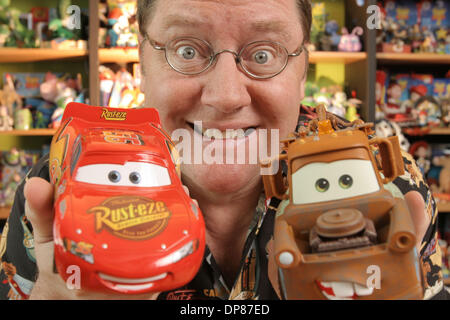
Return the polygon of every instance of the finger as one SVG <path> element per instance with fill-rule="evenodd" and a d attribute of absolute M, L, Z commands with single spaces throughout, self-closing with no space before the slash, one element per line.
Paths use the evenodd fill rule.
<path fill-rule="evenodd" d="M 24 195 L 26 200 L 25 205 L 25 213 L 33 228 L 34 241 L 38 244 L 48 242 L 53 240 L 53 220 L 54 216 L 53 205 L 53 186 L 44 179 L 36 177 L 31 177 L 26 183 L 24 187 Z"/>
<path fill-rule="evenodd" d="M 189 190 L 187 186 L 184 185 L 182 186 L 187 195 L 189 196 L 190 194 Z"/>
<path fill-rule="evenodd" d="M 407 203 L 415 229 L 416 233 L 417 240 L 417 247 L 420 248 L 422 241 L 431 220 L 431 219 L 426 211 L 424 199 L 420 193 L 416 191 L 411 191 L 405 194 L 405 199 Z"/>

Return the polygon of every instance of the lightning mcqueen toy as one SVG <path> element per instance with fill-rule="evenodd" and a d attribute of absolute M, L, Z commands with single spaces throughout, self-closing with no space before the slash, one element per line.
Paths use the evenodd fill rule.
<path fill-rule="evenodd" d="M 202 262 L 205 244 L 205 230 L 203 217 L 197 205 L 183 190 L 180 178 L 179 163 L 175 147 L 169 137 L 161 128 L 158 112 L 154 109 L 114 109 L 88 106 L 78 103 L 71 103 L 66 107 L 61 124 L 53 138 L 50 151 L 50 178 L 55 187 L 54 218 L 55 265 L 62 278 L 67 281 L 75 265 L 80 268 L 80 284 L 83 289 L 131 294 L 166 291 L 183 286 L 193 279 Z"/>

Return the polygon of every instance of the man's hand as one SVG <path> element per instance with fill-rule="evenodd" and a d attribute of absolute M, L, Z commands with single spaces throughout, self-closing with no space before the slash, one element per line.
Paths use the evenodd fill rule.
<path fill-rule="evenodd" d="M 416 233 L 416 247 L 419 255 L 422 241 L 428 228 L 431 221 L 429 216 L 426 211 L 424 199 L 420 193 L 416 191 L 410 191 L 404 195 L 412 218 Z"/>
<path fill-rule="evenodd" d="M 136 299 L 156 299 L 159 293 L 152 293 L 137 295 L 109 294 L 86 291 L 82 289 L 69 289 L 59 274 L 53 272 L 53 254 L 54 250 L 53 233 L 53 220 L 54 216 L 53 203 L 53 186 L 48 182 L 41 178 L 33 177 L 27 181 L 24 188 L 25 201 L 25 213 L 33 228 L 35 251 L 36 259 L 38 270 L 38 277 L 34 287 L 31 293 L 30 299 Z"/>

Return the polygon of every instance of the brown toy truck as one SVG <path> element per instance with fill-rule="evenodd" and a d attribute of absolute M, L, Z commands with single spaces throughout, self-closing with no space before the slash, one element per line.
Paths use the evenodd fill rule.
<path fill-rule="evenodd" d="M 270 161 L 261 164 L 265 169 L 275 165 L 274 161 L 286 161 L 288 172 L 284 178 L 280 170 L 272 175 L 264 175 L 263 180 L 267 198 L 274 196 L 282 200 L 278 208 L 275 222 L 273 254 L 278 268 L 278 278 L 282 299 L 423 299 L 422 281 L 417 253 L 415 231 L 406 202 L 400 198 L 395 198 L 383 186 L 405 172 L 397 138 L 370 138 L 372 125 L 359 122 L 347 124 L 345 129 L 337 129 L 337 119 L 326 114 L 323 108 L 318 108 L 319 119 L 311 122 L 308 128 L 283 141 L 285 152 Z M 378 156 L 374 156 L 372 147 L 378 146 Z"/>

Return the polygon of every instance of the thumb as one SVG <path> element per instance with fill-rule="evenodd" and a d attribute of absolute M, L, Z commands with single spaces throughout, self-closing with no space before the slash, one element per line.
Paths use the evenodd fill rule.
<path fill-rule="evenodd" d="M 26 200 L 25 205 L 25 212 L 27 219 L 31 222 L 33 229 L 34 240 L 36 244 L 39 244 L 49 242 L 53 240 L 53 221 L 54 217 L 53 204 L 53 185 L 41 178 L 37 177 L 33 177 L 28 179 L 24 187 L 24 195 Z"/>

